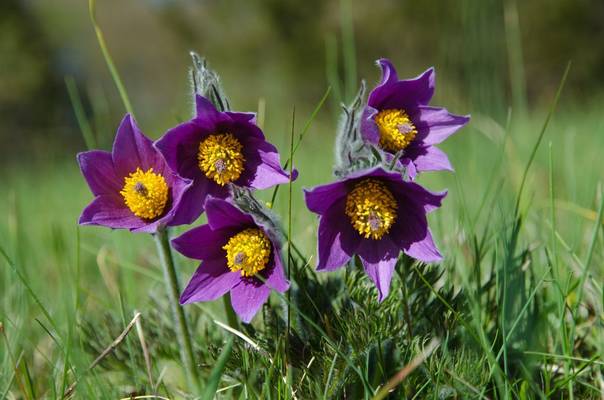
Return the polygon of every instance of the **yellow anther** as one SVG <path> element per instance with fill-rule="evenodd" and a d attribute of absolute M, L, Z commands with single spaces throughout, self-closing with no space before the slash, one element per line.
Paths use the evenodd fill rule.
<path fill-rule="evenodd" d="M 129 209 L 138 217 L 149 220 L 156 218 L 162 214 L 168 200 L 169 190 L 168 186 L 163 176 L 153 172 L 153 167 L 144 172 L 139 168 L 134 172 L 129 174 L 129 176 L 124 178 L 125 183 L 120 193 Z"/>
<path fill-rule="evenodd" d="M 230 182 L 237 180 L 243 172 L 245 159 L 242 153 L 243 146 L 232 133 L 228 133 L 210 135 L 199 144 L 198 159 L 198 163 L 199 167 L 207 177 L 213 180 L 220 185 L 224 185 Z"/>
<path fill-rule="evenodd" d="M 397 203 L 392 194 L 383 182 L 373 179 L 367 179 L 358 183 L 347 196 L 345 210 L 353 226 L 363 237 L 377 240 L 382 238 L 390 229 L 396 220 L 397 214 Z"/>
<path fill-rule="evenodd" d="M 414 139 L 417 134 L 417 129 L 410 119 L 407 113 L 401 109 L 387 109 L 379 112 L 375 117 L 375 121 L 379 129 L 380 138 L 379 145 L 384 149 L 393 152 L 397 152 L 407 147 Z"/>
<path fill-rule="evenodd" d="M 262 230 L 255 228 L 248 228 L 231 237 L 227 243 L 223 248 L 227 253 L 227 265 L 232 272 L 240 271 L 242 276 L 250 277 L 254 275 L 265 268 L 268 263 L 271 252 L 271 242 Z"/>

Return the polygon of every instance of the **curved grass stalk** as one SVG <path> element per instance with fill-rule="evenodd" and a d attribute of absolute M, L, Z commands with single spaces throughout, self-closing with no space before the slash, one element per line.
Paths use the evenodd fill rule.
<path fill-rule="evenodd" d="M 118 71 L 108 50 L 103 33 L 96 19 L 96 0 L 89 0 L 89 15 L 95 31 L 99 45 L 111 75 L 120 95 L 120 97 L 128 113 L 135 117 L 131 103 L 124 85 Z"/>

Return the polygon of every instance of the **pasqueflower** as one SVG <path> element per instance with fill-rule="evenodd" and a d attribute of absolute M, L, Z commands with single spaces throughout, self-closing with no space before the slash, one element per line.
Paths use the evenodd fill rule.
<path fill-rule="evenodd" d="M 318 256 L 317 271 L 331 271 L 346 265 L 356 254 L 360 259 L 365 270 L 377 287 L 380 302 L 388 295 L 392 274 L 401 251 L 411 257 L 426 262 L 438 261 L 442 258 L 434 243 L 427 221 L 426 214 L 439 207 L 446 193 L 431 193 L 416 183 L 404 181 L 399 173 L 386 171 L 381 167 L 356 171 L 341 180 L 305 191 L 306 204 L 309 209 L 320 216 L 318 235 Z"/>
<path fill-rule="evenodd" d="M 208 223 L 186 232 L 172 241 L 173 247 L 185 256 L 202 261 L 180 297 L 181 304 L 214 300 L 230 292 L 232 307 L 244 322 L 250 322 L 259 309 L 267 300 L 272 289 L 282 292 L 286 291 L 289 286 L 284 274 L 279 242 L 268 227 L 256 222 L 252 216 L 243 212 L 228 201 L 211 197 L 205 202 L 205 207 Z"/>
<path fill-rule="evenodd" d="M 180 175 L 193 181 L 192 187 L 183 200 L 185 207 L 191 210 L 191 222 L 203 212 L 205 200 L 208 196 L 220 198 L 227 198 L 229 194 L 228 184 L 257 189 L 264 189 L 289 181 L 289 175 L 281 168 L 279 155 L 275 147 L 265 140 L 264 134 L 255 123 L 255 117 L 253 113 L 219 112 L 212 103 L 204 97 L 196 95 L 196 117 L 169 130 L 161 139 L 156 142 L 156 146 L 164 156 L 169 166 Z"/>
<path fill-rule="evenodd" d="M 388 153 L 395 154 L 402 150 L 401 163 L 406 166 L 410 176 L 414 178 L 416 171 L 453 170 L 447 155 L 435 146 L 469 122 L 469 116 L 460 116 L 449 113 L 446 109 L 428 105 L 434 93 L 435 85 L 435 73 L 432 67 L 414 79 L 399 80 L 395 68 L 388 59 L 379 59 L 378 63 L 382 70 L 382 79 L 379 85 L 370 92 L 361 123 L 361 133 L 365 140 L 378 146 Z"/>
<path fill-rule="evenodd" d="M 191 181 L 178 176 L 170 169 L 161 155 L 152 145 L 152 141 L 141 132 L 131 115 L 127 114 L 119 126 L 111 152 L 96 150 L 79 153 L 77 157 L 81 171 L 95 197 L 83 211 L 78 223 L 85 225 L 100 225 L 117 229 L 121 228 L 139 232 L 153 233 L 166 226 L 184 224 L 189 218 L 188 212 L 180 207 L 183 195 L 191 185 Z"/>

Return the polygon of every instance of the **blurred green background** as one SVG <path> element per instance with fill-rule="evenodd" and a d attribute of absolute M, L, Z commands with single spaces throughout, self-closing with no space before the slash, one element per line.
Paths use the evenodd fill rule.
<path fill-rule="evenodd" d="M 392 58 L 401 76 L 414 76 L 433 64 L 437 70 L 437 101 L 460 113 L 485 114 L 504 124 L 510 105 L 516 115 L 539 108 L 551 100 L 567 60 L 574 63 L 563 101 L 581 107 L 594 107 L 601 101 L 604 84 L 604 3 L 600 0 L 430 0 L 418 1 L 260 0 L 256 1 L 178 0 L 102 0 L 97 3 L 97 18 L 133 103 L 141 126 L 154 138 L 177 121 L 188 117 L 190 106 L 189 87 L 186 75 L 190 60 L 188 50 L 197 50 L 219 71 L 235 109 L 257 110 L 259 97 L 266 99 L 267 121 L 271 136 L 285 134 L 292 105 L 303 111 L 311 109 L 328 86 L 328 58 L 342 59 L 341 44 L 347 33 L 346 19 L 352 15 L 357 62 L 355 78 L 365 77 L 371 86 L 380 76 L 373 63 L 379 57 Z M 22 165 L 34 158 L 48 162 L 73 157 L 74 152 L 85 147 L 65 88 L 65 77 L 74 77 L 100 145 L 107 146 L 124 111 L 101 54 L 88 13 L 87 0 L 1 0 L 0 11 L 0 165 Z M 344 84 L 332 95 L 331 108 L 337 105 L 338 90 L 346 99 L 352 89 Z"/>

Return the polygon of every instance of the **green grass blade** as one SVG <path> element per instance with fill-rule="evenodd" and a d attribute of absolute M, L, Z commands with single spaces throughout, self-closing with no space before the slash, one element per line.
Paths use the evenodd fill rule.
<path fill-rule="evenodd" d="M 202 400 L 212 400 L 215 396 L 218 389 L 219 384 L 227 363 L 230 358 L 234 341 L 234 338 L 231 336 L 224 348 L 222 350 L 210 375 L 206 384 L 205 389 L 201 397 Z"/>
<path fill-rule="evenodd" d="M 51 325 L 56 332 L 58 332 L 57 326 L 52 318 L 50 314 L 46 309 L 34 291 L 25 278 L 5 251 L 5 249 L 0 245 L 0 253 L 7 263 L 10 266 L 31 296 L 39 307 L 44 315 Z"/>
<path fill-rule="evenodd" d="M 345 100 L 347 101 L 355 95 L 356 91 L 357 77 L 356 56 L 356 52 L 354 36 L 354 26 L 351 0 L 341 0 L 340 3 L 341 27 L 343 46 L 343 53 L 345 85 Z"/>
<path fill-rule="evenodd" d="M 293 183 L 294 145 L 295 119 L 295 106 L 292 111 L 292 115 L 290 139 L 290 146 L 289 159 L 290 163 L 289 170 L 288 195 L 288 212 L 287 217 L 288 221 L 287 254 L 287 278 L 290 283 L 291 281 L 291 270 L 293 265 L 292 260 L 292 212 Z M 289 355 L 290 351 L 289 346 L 290 345 L 289 340 L 291 333 L 291 290 L 287 290 L 287 297 L 288 301 L 287 308 L 287 326 L 285 342 L 286 369 L 289 377 L 289 362 L 290 364 Z"/>
<path fill-rule="evenodd" d="M 587 278 L 589 269 L 593 256 L 598 236 L 599 231 L 603 224 L 602 218 L 604 210 L 604 193 L 600 189 L 600 198 L 601 196 L 600 204 L 597 215 L 587 255 L 581 275 L 581 279 L 578 288 L 579 292 L 578 292 L 576 309 L 578 309 L 580 303 L 582 299 L 584 289 L 584 285 Z"/>
<path fill-rule="evenodd" d="M 534 160 L 538 149 L 557 106 L 561 93 L 565 85 L 571 66 L 570 60 L 567 65 L 559 85 L 553 102 L 550 107 L 550 109 L 541 130 L 537 140 L 532 150 L 528 161 L 523 172 L 521 182 L 517 196 L 516 201 L 514 215 L 517 219 L 523 191 L 525 185 L 529 170 Z"/>
<path fill-rule="evenodd" d="M 323 106 L 328 97 L 331 92 L 332 86 L 329 86 L 321 99 L 305 123 L 302 130 L 298 136 L 298 139 L 289 156 L 284 165 L 284 169 L 287 169 L 302 141 L 309 129 L 316 116 Z M 278 184 L 273 191 L 271 198 L 270 204 L 271 208 L 274 207 L 275 200 L 280 186 Z M 290 167 L 290 174 L 292 170 Z"/>
<path fill-rule="evenodd" d="M 93 132 L 89 122 L 85 114 L 79 92 L 75 80 L 72 76 L 65 76 L 65 83 L 72 107 L 79 127 L 88 149 L 93 149 L 97 147 L 97 143 Z"/>
<path fill-rule="evenodd" d="M 337 351 L 334 355 L 334 356 L 330 365 L 329 373 L 328 374 L 327 381 L 324 388 L 323 399 L 328 399 L 328 395 L 329 387 L 330 386 L 334 371 L 336 362 L 338 356 L 338 352 Z"/>
<path fill-rule="evenodd" d="M 131 114 L 136 119 L 131 103 L 124 85 L 106 44 L 103 33 L 96 19 L 96 0 L 89 0 L 89 15 L 95 31 L 99 45 L 101 49 L 104 58 L 122 101 L 127 112 Z"/>
<path fill-rule="evenodd" d="M 343 101 L 343 97 L 340 79 L 338 73 L 338 49 L 337 40 L 334 35 L 329 35 L 325 38 L 326 60 L 326 78 L 329 85 L 334 89 L 333 104 L 335 110 Z"/>

